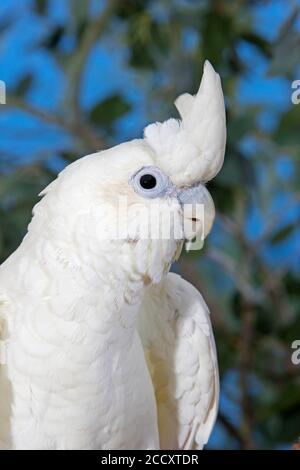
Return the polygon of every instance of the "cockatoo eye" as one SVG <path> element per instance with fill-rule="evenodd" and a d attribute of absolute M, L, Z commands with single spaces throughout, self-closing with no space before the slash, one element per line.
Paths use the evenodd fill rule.
<path fill-rule="evenodd" d="M 162 197 L 167 194 L 172 187 L 172 184 L 168 177 L 160 170 L 158 168 L 149 166 L 150 167 L 144 167 L 132 176 L 130 180 L 130 183 L 133 187 L 136 193 L 142 196 L 147 198 L 151 198 Z"/>
<path fill-rule="evenodd" d="M 154 175 L 150 174 L 145 174 L 140 177 L 140 185 L 143 189 L 150 190 L 155 188 L 157 183 L 156 177 Z"/>

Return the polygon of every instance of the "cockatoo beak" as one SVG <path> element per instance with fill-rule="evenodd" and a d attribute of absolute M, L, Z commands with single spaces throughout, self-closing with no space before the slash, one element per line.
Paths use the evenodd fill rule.
<path fill-rule="evenodd" d="M 203 184 L 200 184 L 195 186 L 181 189 L 178 194 L 178 200 L 182 206 L 184 219 L 184 232 L 186 240 L 190 240 L 200 235 L 202 239 L 206 238 L 212 227 L 215 215 L 215 208 L 213 200 L 209 192 Z"/>

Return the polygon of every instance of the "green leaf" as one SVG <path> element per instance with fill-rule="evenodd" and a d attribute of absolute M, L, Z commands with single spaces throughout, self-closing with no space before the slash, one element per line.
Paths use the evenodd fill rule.
<path fill-rule="evenodd" d="M 204 18 L 204 25 L 201 29 L 201 32 L 204 39 L 201 44 L 202 52 L 202 56 L 210 60 L 215 66 L 221 62 L 222 56 L 226 48 L 231 48 L 234 31 L 233 26 L 233 17 L 229 15 L 226 11 L 218 10 L 215 6 L 213 1 L 211 7 Z M 208 39 L 213 37 L 213 40 Z"/>
<path fill-rule="evenodd" d="M 273 58 L 270 64 L 268 72 L 269 76 L 285 75 L 292 78 L 299 65 L 299 56 L 300 40 L 299 33 L 297 29 L 297 22 L 299 19 L 299 7 L 295 7 L 281 28 L 277 39 L 272 47 L 272 52 Z"/>
<path fill-rule="evenodd" d="M 52 30 L 46 38 L 42 41 L 41 46 L 46 48 L 47 49 L 54 50 L 58 45 L 64 34 L 65 30 L 66 29 L 62 26 L 60 25 L 56 25 Z"/>
<path fill-rule="evenodd" d="M 106 128 L 111 128 L 115 121 L 126 114 L 131 110 L 131 106 L 128 102 L 122 95 L 116 94 L 105 99 L 94 107 L 90 113 L 90 119 L 94 124 L 102 126 Z"/>
<path fill-rule="evenodd" d="M 271 58 L 272 56 L 272 51 L 270 43 L 267 41 L 261 36 L 260 36 L 252 31 L 248 31 L 241 34 L 241 38 L 257 47 L 266 57 Z"/>
<path fill-rule="evenodd" d="M 72 0 L 70 3 L 70 7 L 73 20 L 74 18 L 79 23 L 86 20 L 88 18 L 89 10 L 89 3 L 88 1 L 76 0 Z"/>
<path fill-rule="evenodd" d="M 127 20 L 131 17 L 145 10 L 149 1 L 150 0 L 134 0 L 136 1 L 128 0 L 121 0 L 123 1 L 117 3 L 116 8 L 116 14 L 121 18 L 125 20 Z"/>
<path fill-rule="evenodd" d="M 290 147 L 288 146 L 299 145 L 299 133 L 300 111 L 300 105 L 293 105 L 288 112 L 282 115 L 277 128 L 274 134 L 274 139 L 276 143 L 280 145 Z"/>
<path fill-rule="evenodd" d="M 252 31 L 249 31 L 241 33 L 241 39 L 243 39 L 248 42 L 256 46 L 266 57 L 270 58 L 272 57 L 272 53 L 270 43 L 265 40 L 264 38 L 257 34 Z"/>
<path fill-rule="evenodd" d="M 33 82 L 33 76 L 29 73 L 25 75 L 21 78 L 21 79 L 17 84 L 15 89 L 14 92 L 16 96 L 24 96 L 29 90 Z"/>
<path fill-rule="evenodd" d="M 295 224 L 293 223 L 294 224 L 290 224 L 281 229 L 272 236 L 271 240 L 270 240 L 272 244 L 276 244 L 282 242 L 292 234 L 295 228 Z"/>
<path fill-rule="evenodd" d="M 48 8 L 48 0 L 35 0 L 34 3 L 34 7 L 37 13 L 41 15 L 43 15 L 47 12 Z"/>

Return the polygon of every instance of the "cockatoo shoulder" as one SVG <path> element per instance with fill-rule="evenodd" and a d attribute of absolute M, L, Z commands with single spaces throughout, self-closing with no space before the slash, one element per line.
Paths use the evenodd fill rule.
<path fill-rule="evenodd" d="M 139 320 L 139 331 L 144 348 L 145 354 L 155 390 L 158 413 L 158 419 L 161 449 L 201 449 L 207 442 L 215 421 L 217 412 L 219 395 L 219 385 L 217 359 L 215 346 L 208 309 L 200 293 L 190 284 L 174 273 L 170 273 L 160 285 L 150 287 L 145 298 Z"/>

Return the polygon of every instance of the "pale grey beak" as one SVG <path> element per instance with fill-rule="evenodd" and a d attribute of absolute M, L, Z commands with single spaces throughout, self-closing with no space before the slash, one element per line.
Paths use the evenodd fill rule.
<path fill-rule="evenodd" d="M 178 199 L 182 205 L 184 217 L 185 225 L 184 229 L 186 238 L 189 239 L 193 238 L 200 233 L 203 235 L 203 240 L 211 230 L 215 215 L 215 209 L 213 200 L 209 192 L 203 184 L 200 184 L 195 186 L 180 189 L 178 193 Z"/>

